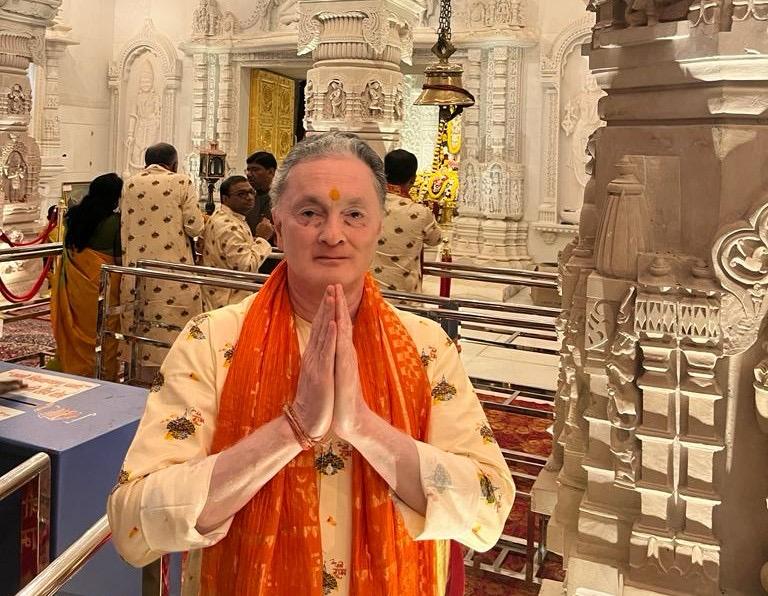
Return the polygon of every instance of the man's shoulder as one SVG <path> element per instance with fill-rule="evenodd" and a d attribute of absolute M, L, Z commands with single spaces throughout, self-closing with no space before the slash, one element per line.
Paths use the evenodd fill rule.
<path fill-rule="evenodd" d="M 224 335 L 230 337 L 229 341 L 234 345 L 239 335 L 242 325 L 250 307 L 257 294 L 252 294 L 240 302 L 232 304 L 213 310 L 205 312 L 192 320 L 192 323 L 206 321 L 212 333 L 218 336 Z"/>
<path fill-rule="evenodd" d="M 398 317 L 414 341 L 418 343 L 433 343 L 438 340 L 448 338 L 440 324 L 428 318 L 406 311 L 400 309 L 391 304 L 388 305 Z"/>

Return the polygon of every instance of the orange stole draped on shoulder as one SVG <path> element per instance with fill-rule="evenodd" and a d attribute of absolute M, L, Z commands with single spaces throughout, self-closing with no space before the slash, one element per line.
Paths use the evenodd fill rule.
<path fill-rule="evenodd" d="M 323 570 L 317 482 L 313 450 L 302 452 L 270 480 L 236 516 L 226 538 L 204 552 L 201 579 L 204 596 L 323 596 Z M 258 427 L 281 415 L 283 404 L 294 400 L 300 368 L 300 352 L 286 282 L 287 264 L 281 263 L 258 294 L 245 319 L 222 392 L 216 431 L 211 452 L 225 450 Z M 389 486 L 355 450 L 353 455 L 351 504 L 353 520 L 350 589 L 351 596 L 434 596 L 436 583 L 434 542 L 411 540 L 389 495 Z M 365 400 L 375 413 L 418 440 L 426 440 L 431 401 L 429 382 L 413 341 L 368 274 L 362 300 L 354 325 L 354 342 L 359 358 L 359 372 Z"/>

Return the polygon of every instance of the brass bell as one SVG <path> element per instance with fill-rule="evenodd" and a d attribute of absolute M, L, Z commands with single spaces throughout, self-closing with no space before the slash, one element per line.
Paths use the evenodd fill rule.
<path fill-rule="evenodd" d="M 425 71 L 425 80 L 421 93 L 414 103 L 416 105 L 433 105 L 448 109 L 450 113 L 449 120 L 457 116 L 464 108 L 473 106 L 475 102 L 474 96 L 462 86 L 462 79 L 463 69 L 461 65 L 449 63 L 448 59 L 456 50 L 449 40 L 441 36 L 431 50 L 439 58 L 438 62 L 428 65 Z"/>

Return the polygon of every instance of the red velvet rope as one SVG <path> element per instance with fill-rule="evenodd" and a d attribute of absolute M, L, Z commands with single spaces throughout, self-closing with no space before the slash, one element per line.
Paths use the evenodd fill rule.
<path fill-rule="evenodd" d="M 52 218 L 48 223 L 46 228 L 41 233 L 39 236 L 32 240 L 22 242 L 14 243 L 4 232 L 0 232 L 0 240 L 6 243 L 12 247 L 17 247 L 28 246 L 40 243 L 44 243 L 49 233 L 56 227 L 57 223 L 56 218 Z"/>
<path fill-rule="evenodd" d="M 0 278 L 0 294 L 7 300 L 12 303 L 22 303 L 31 300 L 40 290 L 53 264 L 54 257 L 47 257 L 42 273 L 33 286 L 27 293 L 20 296 L 12 293 Z"/>

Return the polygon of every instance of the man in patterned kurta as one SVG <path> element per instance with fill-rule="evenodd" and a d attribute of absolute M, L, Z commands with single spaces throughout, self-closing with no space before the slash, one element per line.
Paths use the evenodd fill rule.
<path fill-rule="evenodd" d="M 220 187 L 221 207 L 207 220 L 203 234 L 204 239 L 202 262 L 204 266 L 229 269 L 236 271 L 255 273 L 271 251 L 270 243 L 260 237 L 254 238 L 246 221 L 246 215 L 254 206 L 255 194 L 246 176 L 231 176 L 222 182 Z M 239 302 L 249 295 L 248 291 L 206 286 L 203 290 L 203 302 L 206 310 L 211 310 Z"/>
<path fill-rule="evenodd" d="M 422 289 L 421 259 L 424 245 L 433 246 L 439 244 L 442 232 L 429 208 L 412 200 L 409 191 L 415 181 L 418 165 L 416 155 L 399 148 L 385 155 L 385 168 L 387 180 L 387 191 L 382 235 L 378 241 L 378 247 L 372 265 L 371 271 L 382 288 L 411 293 L 420 293 Z"/>
<path fill-rule="evenodd" d="M 275 225 L 285 258 L 258 294 L 190 321 L 164 362 L 108 506 L 113 543 L 128 563 L 146 565 L 165 552 L 192 550 L 183 594 L 306 596 L 366 596 L 377 593 L 428 596 L 446 593 L 446 540 L 456 540 L 478 551 L 492 548 L 500 536 L 515 497 L 512 478 L 452 342 L 435 322 L 397 310 L 383 300 L 368 271 L 380 231 L 385 184 L 381 159 L 357 137 L 333 131 L 298 143 L 282 164 L 273 187 Z"/>
<path fill-rule="evenodd" d="M 124 266 L 135 266 L 139 259 L 152 259 L 178 263 L 193 264 L 192 239 L 203 232 L 204 219 L 198 205 L 197 194 L 190 177 L 177 173 L 178 159 L 176 148 L 166 143 L 160 143 L 148 148 L 145 153 L 146 168 L 125 181 L 120 205 L 121 217 L 121 236 Z M 134 303 L 134 284 L 141 283 L 141 302 L 138 306 L 139 322 L 135 331 L 140 335 L 172 343 L 189 320 L 202 312 L 200 289 L 195 285 L 123 276 L 121 284 L 121 304 Z M 164 348 L 142 345 L 138 351 L 140 379 L 152 379 L 168 351 Z M 133 326 L 133 312 L 129 308 L 123 317 L 123 331 L 130 332 Z"/>

